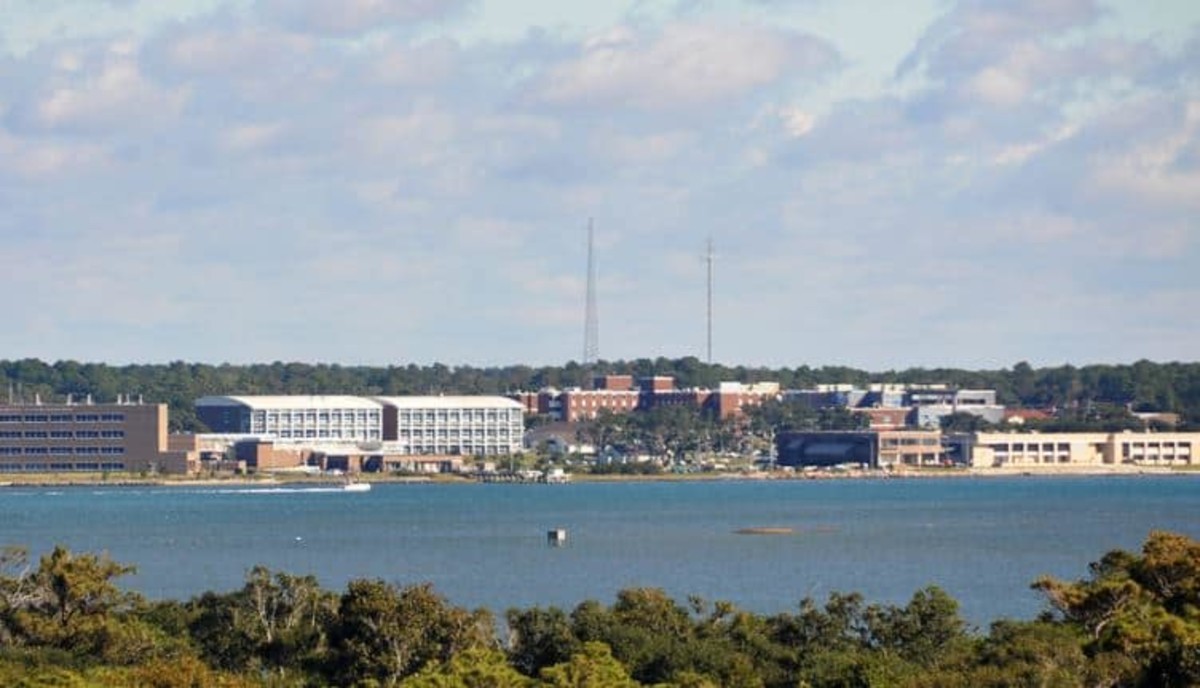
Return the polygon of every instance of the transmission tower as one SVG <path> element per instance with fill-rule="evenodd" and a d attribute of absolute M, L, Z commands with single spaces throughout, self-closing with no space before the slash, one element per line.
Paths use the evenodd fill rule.
<path fill-rule="evenodd" d="M 711 366 L 713 362 L 712 353 L 712 332 L 713 310 L 713 291 L 714 257 L 713 241 L 710 235 L 707 244 L 706 262 L 707 270 L 707 308 L 706 312 L 707 318 L 707 338 L 706 345 L 707 363 Z"/>
<path fill-rule="evenodd" d="M 593 229 L 592 221 L 589 217 L 587 240 L 587 272 L 585 318 L 583 357 L 582 361 L 585 366 L 593 365 L 599 361 L 599 328 L 596 295 L 596 268 L 594 252 Z"/>

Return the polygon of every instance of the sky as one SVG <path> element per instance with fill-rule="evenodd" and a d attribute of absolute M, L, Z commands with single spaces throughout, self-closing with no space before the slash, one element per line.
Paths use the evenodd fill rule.
<path fill-rule="evenodd" d="M 714 242 L 712 360 L 731 365 L 973 368 L 1199 359 L 1200 341 L 1200 3 L 1187 0 L 594 0 L 0 0 L 0 291 L 3 295 L 0 358 L 132 363 L 294 361 L 351 365 L 557 365 L 583 357 L 588 223 L 594 224 L 600 358 L 706 357 L 707 240 Z"/>

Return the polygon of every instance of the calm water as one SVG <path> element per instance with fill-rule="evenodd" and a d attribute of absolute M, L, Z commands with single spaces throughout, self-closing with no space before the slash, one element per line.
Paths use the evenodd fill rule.
<path fill-rule="evenodd" d="M 731 601 L 758 612 L 788 611 L 805 595 L 823 599 L 832 591 L 861 591 L 871 601 L 902 603 L 925 584 L 938 584 L 960 600 L 965 617 L 980 625 L 1000 616 L 1032 617 L 1041 602 L 1027 587 L 1040 573 L 1075 578 L 1085 575 L 1087 564 L 1112 548 L 1137 549 L 1151 529 L 1167 529 L 1200 538 L 1200 477 L 1136 477 L 806 481 L 533 485 L 377 485 L 367 494 L 315 488 L 0 488 L 0 544 L 21 544 L 40 555 L 58 542 L 78 551 L 108 551 L 114 559 L 139 566 L 125 584 L 150 596 L 184 598 L 208 590 L 240 588 L 247 568 L 259 563 L 292 573 L 316 575 L 326 587 L 340 589 L 351 578 L 374 577 L 404 584 L 429 580 L 455 604 L 502 611 L 509 607 L 553 604 L 568 608 L 589 597 L 610 603 L 618 589 L 633 586 L 661 586 L 681 600 L 688 594 Z M 791 536 L 738 536 L 736 528 L 781 525 L 795 529 Z M 567 547 L 547 547 L 546 530 L 559 527 L 569 530 Z"/>

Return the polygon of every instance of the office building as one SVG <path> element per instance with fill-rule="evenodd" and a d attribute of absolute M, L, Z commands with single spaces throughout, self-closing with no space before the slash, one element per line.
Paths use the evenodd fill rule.
<path fill-rule="evenodd" d="M 198 458 L 194 452 L 171 451 L 168 445 L 167 423 L 168 417 L 166 404 L 121 403 L 117 404 L 70 404 L 0 405 L 0 472 L 139 472 L 185 474 L 196 471 Z"/>

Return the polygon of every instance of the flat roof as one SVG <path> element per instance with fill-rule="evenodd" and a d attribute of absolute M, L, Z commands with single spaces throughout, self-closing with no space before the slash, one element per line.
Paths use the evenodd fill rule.
<path fill-rule="evenodd" d="M 400 409 L 505 409 L 524 410 L 524 406 L 519 401 L 499 396 L 394 396 L 392 397 L 373 397 L 380 403 Z"/>
<path fill-rule="evenodd" d="M 340 395 L 279 395 L 275 396 L 206 396 L 195 401 L 195 406 L 226 406 L 230 407 L 242 406 L 255 410 L 295 410 L 370 409 L 380 409 L 382 404 L 367 397 Z"/>

